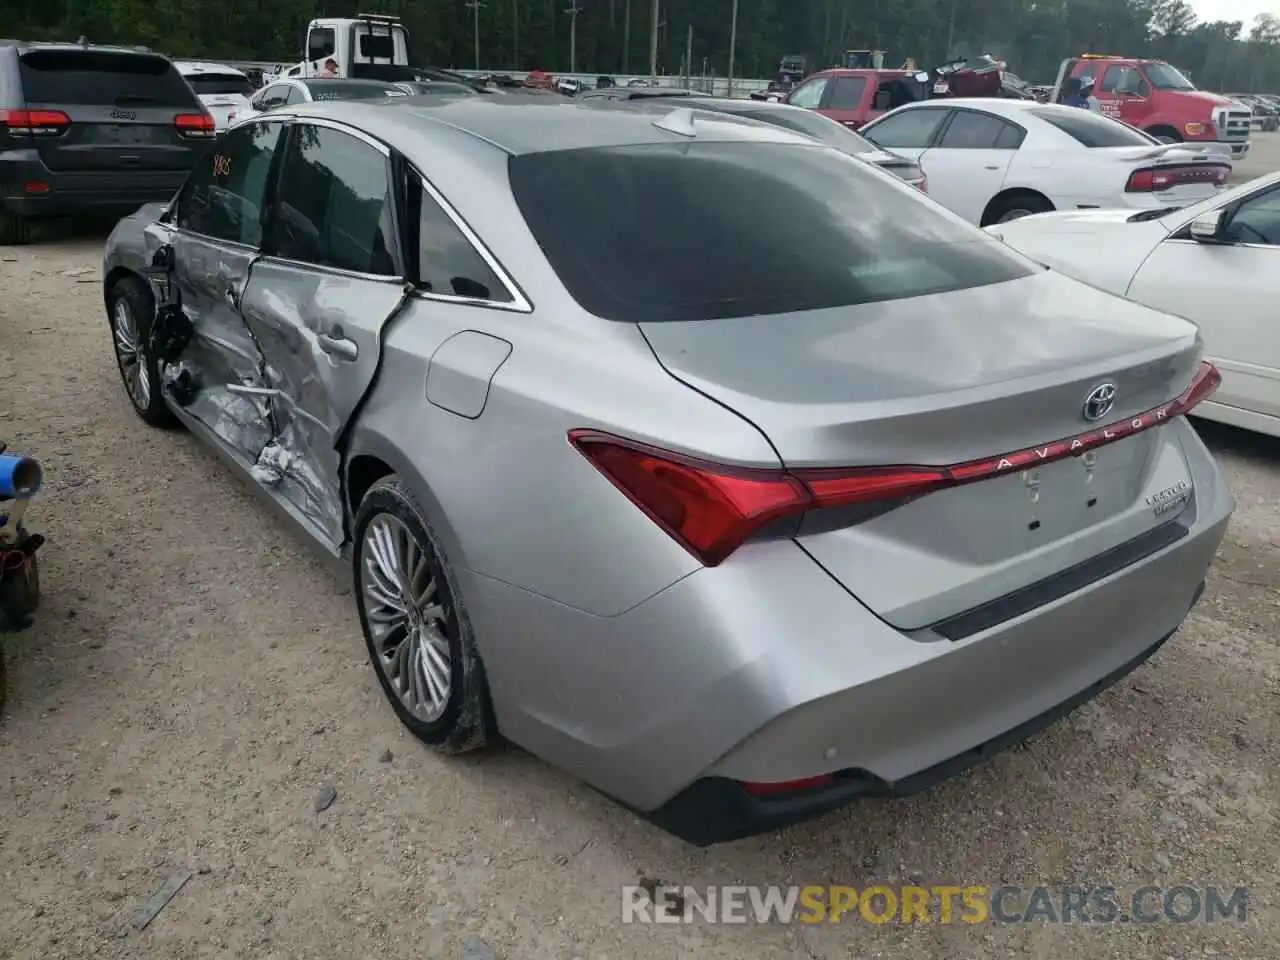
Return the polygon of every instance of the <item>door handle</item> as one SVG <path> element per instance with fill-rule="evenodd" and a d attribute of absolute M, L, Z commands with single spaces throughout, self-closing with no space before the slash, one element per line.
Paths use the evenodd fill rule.
<path fill-rule="evenodd" d="M 328 355 L 346 361 L 355 361 L 358 356 L 358 348 L 355 342 L 342 336 L 340 329 L 336 329 L 330 334 L 319 334 L 318 339 L 318 345 L 321 350 Z"/>
<path fill-rule="evenodd" d="M 986 165 L 985 168 L 986 170 L 995 171 L 999 169 L 999 165 Z"/>
<path fill-rule="evenodd" d="M 241 304 L 240 292 L 233 286 L 228 286 L 224 292 L 224 298 L 227 304 L 233 309 L 238 310 Z"/>

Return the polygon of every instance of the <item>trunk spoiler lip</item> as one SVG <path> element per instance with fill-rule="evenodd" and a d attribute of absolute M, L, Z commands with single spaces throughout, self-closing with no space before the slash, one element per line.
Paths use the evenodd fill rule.
<path fill-rule="evenodd" d="M 1197 163 L 1214 160 L 1226 166 L 1231 166 L 1230 160 L 1206 145 L 1179 143 L 1153 145 L 1135 154 L 1126 153 L 1114 155 L 1116 159 L 1128 163 L 1143 163 L 1151 161 L 1164 161 L 1170 163 Z M 1170 153 L 1187 153 L 1192 155 L 1185 159 L 1179 157 L 1169 158 Z"/>

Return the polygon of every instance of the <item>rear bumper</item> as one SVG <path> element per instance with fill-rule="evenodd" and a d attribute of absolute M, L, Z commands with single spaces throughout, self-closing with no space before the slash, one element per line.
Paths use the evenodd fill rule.
<path fill-rule="evenodd" d="M 0 205 L 8 212 L 30 219 L 83 215 L 124 216 L 146 203 L 169 201 L 186 181 L 187 171 L 121 171 L 109 172 L 51 171 L 32 155 L 24 151 L 24 155 L 7 155 L 0 158 Z M 41 184 L 47 189 L 35 190 L 29 185 Z"/>
<path fill-rule="evenodd" d="M 594 617 L 504 584 L 470 575 L 462 584 L 480 642 L 500 728 L 508 738 L 569 771 L 684 839 L 700 844 L 732 839 L 800 820 L 865 795 L 909 793 L 933 783 L 1050 723 L 1138 665 L 1175 631 L 1196 599 L 1235 503 L 1210 456 L 1185 420 L 1165 426 L 1183 446 L 1194 482 L 1194 497 L 1175 521 L 1186 527 L 1176 542 L 1031 610 L 954 642 L 927 631 L 906 635 L 877 618 L 790 541 L 756 544 L 717 568 L 699 570 L 619 617 Z M 836 774 L 836 783 L 811 795 L 765 798 L 749 797 L 739 784 L 789 782 Z"/>
<path fill-rule="evenodd" d="M 654 824 L 693 845 L 705 846 L 744 838 L 768 831 L 778 830 L 840 808 L 859 799 L 877 797 L 907 797 L 930 788 L 1031 737 L 1066 716 L 1143 665 L 1173 636 L 1171 632 L 1106 676 L 1048 710 L 968 750 L 901 779 L 889 781 L 861 769 L 837 770 L 832 784 L 798 792 L 791 796 L 765 797 L 751 795 L 738 781 L 720 775 L 700 779 L 646 817 Z M 1204 586 L 1203 581 L 1192 598 L 1193 606 Z"/>

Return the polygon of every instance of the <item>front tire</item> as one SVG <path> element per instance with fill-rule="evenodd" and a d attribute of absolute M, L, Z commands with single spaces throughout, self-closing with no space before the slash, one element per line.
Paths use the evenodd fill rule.
<path fill-rule="evenodd" d="M 353 556 L 354 590 L 367 649 L 383 691 L 399 719 L 415 736 L 444 753 L 457 754 L 482 748 L 495 731 L 485 674 L 455 576 L 419 503 L 394 475 L 377 482 L 364 497 L 356 514 Z"/>
<path fill-rule="evenodd" d="M 108 299 L 109 318 L 115 355 L 122 382 L 135 412 L 148 425 L 159 428 L 174 427 L 178 421 L 163 400 L 158 364 L 147 347 L 155 312 L 154 300 L 142 281 L 135 277 L 123 277 L 113 286 Z"/>
<path fill-rule="evenodd" d="M 6 210 L 0 209 L 0 245 L 16 246 L 29 244 L 31 240 L 31 226 L 30 221 Z"/>

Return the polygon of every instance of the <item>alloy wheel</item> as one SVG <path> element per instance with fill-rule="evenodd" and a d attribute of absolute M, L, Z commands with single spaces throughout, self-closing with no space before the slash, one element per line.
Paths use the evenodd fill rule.
<path fill-rule="evenodd" d="M 439 719 L 447 709 L 452 689 L 453 666 L 448 633 L 451 616 L 441 597 L 434 563 L 403 522 L 384 512 L 374 517 L 367 526 L 361 545 L 360 577 L 365 614 L 379 669 L 404 706 L 416 719 L 429 724 Z"/>
<path fill-rule="evenodd" d="M 134 405 L 140 411 L 147 410 L 151 402 L 151 385 L 145 348 L 141 341 L 137 323 L 130 306 L 124 298 L 118 298 L 115 302 L 112 314 L 114 343 L 117 359 L 127 390 Z"/>

